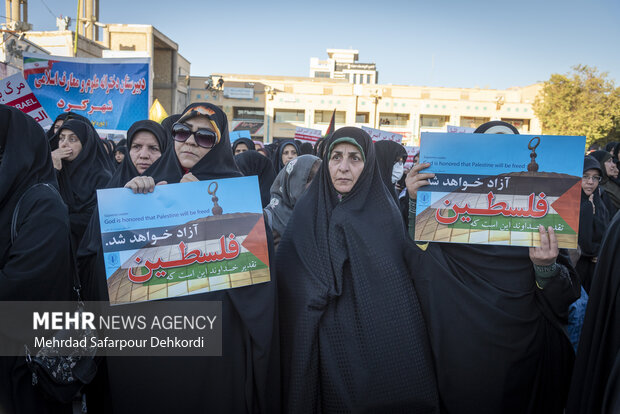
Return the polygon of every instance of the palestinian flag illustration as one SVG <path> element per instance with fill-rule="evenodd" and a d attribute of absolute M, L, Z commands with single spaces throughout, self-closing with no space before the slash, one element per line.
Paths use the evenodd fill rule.
<path fill-rule="evenodd" d="M 184 224 L 167 229 L 160 237 L 146 237 L 143 247 L 137 250 L 122 264 L 115 254 L 106 256 L 106 267 L 114 266 L 116 269 L 107 281 L 111 305 L 168 298 L 234 288 L 266 282 L 270 281 L 269 260 L 263 215 L 256 213 L 236 213 L 215 215 L 190 221 Z M 142 231 L 133 230 L 134 237 Z"/>
<path fill-rule="evenodd" d="M 420 191 L 418 195 L 418 212 L 415 225 L 415 241 L 455 242 L 460 243 L 526 246 L 540 246 L 539 226 L 553 227 L 560 248 L 576 248 L 579 223 L 579 207 L 581 186 L 579 177 L 566 174 L 528 171 L 506 173 L 494 176 L 483 177 L 470 175 L 437 174 L 436 178 L 431 180 L 430 191 Z"/>

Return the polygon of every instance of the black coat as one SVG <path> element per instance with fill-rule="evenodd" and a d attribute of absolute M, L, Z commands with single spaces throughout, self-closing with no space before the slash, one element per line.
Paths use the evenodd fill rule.
<path fill-rule="evenodd" d="M 70 232 L 67 208 L 56 191 L 47 187 L 38 187 L 28 192 L 34 184 L 45 183 L 55 187 L 56 181 L 51 159 L 49 146 L 43 130 L 33 119 L 14 108 L 0 105 L 0 151 L 3 155 L 0 164 L 0 301 L 41 301 L 52 300 L 63 301 L 72 299 L 73 267 L 70 244 Z M 71 405 L 60 405 L 46 401 L 38 389 L 32 386 L 32 377 L 23 357 L 0 357 L 0 413 L 30 413 L 71 412 Z M 16 350 L 22 351 L 24 342 L 14 330 L 6 331 L 0 325 L 0 342 L 11 343 Z M 17 234 L 12 243 L 10 230 L 14 211 L 20 199 L 19 211 L 15 221 Z"/>
<path fill-rule="evenodd" d="M 363 171 L 353 189 L 341 201 L 332 184 L 328 168 L 328 153 L 324 156 L 322 165 L 307 191 L 298 202 L 278 248 L 276 259 L 280 306 L 284 411 L 288 413 L 343 412 L 392 412 L 425 413 L 438 412 L 436 383 L 425 324 L 411 276 L 413 270 L 405 253 L 408 242 L 398 211 L 379 174 L 371 138 L 359 128 L 341 128 L 332 134 L 327 145 L 342 137 L 354 138 L 362 148 L 366 158 Z"/>
<path fill-rule="evenodd" d="M 280 412 L 279 350 L 276 297 L 276 282 L 272 272 L 271 282 L 250 286 L 165 300 L 221 301 L 223 314 L 222 357 L 210 357 L 108 358 L 107 364 L 110 381 L 111 402 L 115 413 L 158 412 L 192 413 L 197 412 L 230 413 L 276 413 Z M 184 110 L 184 116 L 198 106 L 209 109 L 213 114 L 209 117 L 217 126 L 221 134 L 221 141 L 204 156 L 190 171 L 200 180 L 241 176 L 234 161 L 228 134 L 228 123 L 225 114 L 216 106 L 206 103 L 194 103 Z M 164 180 L 170 183 L 178 183 L 184 174 L 171 144 L 150 173 L 157 182 Z M 164 391 L 155 391 L 158 384 L 163 384 Z M 270 243 L 270 257 L 273 257 L 273 245 Z"/>
<path fill-rule="evenodd" d="M 563 413 L 574 353 L 562 326 L 567 323 L 568 306 L 579 297 L 579 281 L 566 256 L 560 254 L 561 273 L 547 284 L 543 291 L 536 286 L 534 269 L 526 247 L 478 246 L 447 243 L 428 243 L 425 251 L 416 247 L 412 254 L 419 257 L 414 278 L 429 330 L 438 379 L 440 396 L 444 410 L 450 413 Z"/>
<path fill-rule="evenodd" d="M 598 263 L 594 274 L 587 308 L 578 349 L 566 413 L 570 414 L 615 413 L 620 412 L 620 257 L 620 214 L 616 214 L 610 225 L 601 245 Z"/>
<path fill-rule="evenodd" d="M 262 155 L 256 151 L 251 150 L 235 155 L 235 161 L 239 169 L 244 176 L 248 176 L 257 175 L 259 182 L 262 207 L 264 208 L 270 203 L 270 189 L 276 177 L 275 171 L 272 163 L 270 159 Z"/>
<path fill-rule="evenodd" d="M 105 188 L 111 177 L 114 169 L 109 157 L 91 125 L 76 119 L 67 119 L 57 133 L 58 137 L 63 130 L 71 130 L 77 135 L 82 145 L 81 151 L 73 161 L 62 160 L 62 169 L 57 174 L 60 192 L 69 209 L 73 246 L 77 250 L 97 202 L 95 190 Z"/>

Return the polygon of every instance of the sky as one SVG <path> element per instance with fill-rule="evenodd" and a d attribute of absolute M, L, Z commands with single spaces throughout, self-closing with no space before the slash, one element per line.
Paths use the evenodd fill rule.
<path fill-rule="evenodd" d="M 358 49 L 361 63 L 376 62 L 381 84 L 503 89 L 515 86 L 524 86 L 547 80 L 554 73 L 568 73 L 577 63 L 593 66 L 617 83 L 620 79 L 620 54 L 617 49 L 620 38 L 620 0 L 435 0 L 397 0 L 367 1 L 315 0 L 309 3 L 290 0 L 226 0 L 220 1 L 100 0 L 100 22 L 105 23 L 151 24 L 179 45 L 179 52 L 191 62 L 191 76 L 205 76 L 215 73 L 308 76 L 310 57 L 327 58 L 326 48 Z M 56 30 L 55 15 L 76 17 L 78 0 L 30 0 L 28 11 L 33 30 Z"/>

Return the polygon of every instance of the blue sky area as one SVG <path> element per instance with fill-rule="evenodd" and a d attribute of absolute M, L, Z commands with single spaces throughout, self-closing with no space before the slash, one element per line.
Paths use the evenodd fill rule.
<path fill-rule="evenodd" d="M 171 218 L 146 220 L 133 222 L 129 221 L 118 224 L 110 223 L 106 218 L 110 216 L 129 219 L 137 217 L 163 215 L 200 209 L 209 210 L 213 207 L 212 196 L 207 193 L 207 188 L 212 180 L 207 181 L 157 186 L 152 194 L 133 194 L 131 190 L 126 188 L 99 190 L 97 192 L 101 227 L 102 233 L 124 230 L 130 230 L 180 225 L 195 219 L 211 215 L 210 213 L 206 215 L 200 213 Z M 226 214 L 245 212 L 256 213 L 262 213 L 262 209 L 257 176 L 250 176 L 231 179 L 225 179 L 217 180 L 219 185 L 216 194 L 219 204 Z"/>
<path fill-rule="evenodd" d="M 353 48 L 360 51 L 360 62 L 375 62 L 379 69 L 379 83 L 452 87 L 484 87 L 501 89 L 513 86 L 523 86 L 548 79 L 552 73 L 567 73 L 575 64 L 587 64 L 609 73 L 610 79 L 617 80 L 620 75 L 620 57 L 614 46 L 620 37 L 620 0 L 551 0 L 547 1 L 533 0 L 512 1 L 498 0 L 446 0 L 442 1 L 398 0 L 380 2 L 363 0 L 351 1 L 316 0 L 312 2 L 238 0 L 214 2 L 191 0 L 180 2 L 153 0 L 101 0 L 100 21 L 104 23 L 151 24 L 178 44 L 180 53 L 190 61 L 192 75 L 205 76 L 214 73 L 227 73 L 308 76 L 310 57 L 326 58 L 325 48 Z M 55 16 L 62 15 L 74 17 L 77 13 L 77 1 L 57 0 L 29 0 L 29 20 L 36 30 L 55 30 Z"/>

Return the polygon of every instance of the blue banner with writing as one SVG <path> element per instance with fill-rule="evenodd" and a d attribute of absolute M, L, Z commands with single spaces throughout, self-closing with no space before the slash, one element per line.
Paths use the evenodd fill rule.
<path fill-rule="evenodd" d="M 64 112 L 75 112 L 88 118 L 100 133 L 124 133 L 136 121 L 148 118 L 150 86 L 149 77 L 150 58 L 74 58 L 24 53 L 24 77 L 35 95 L 52 119 Z"/>

